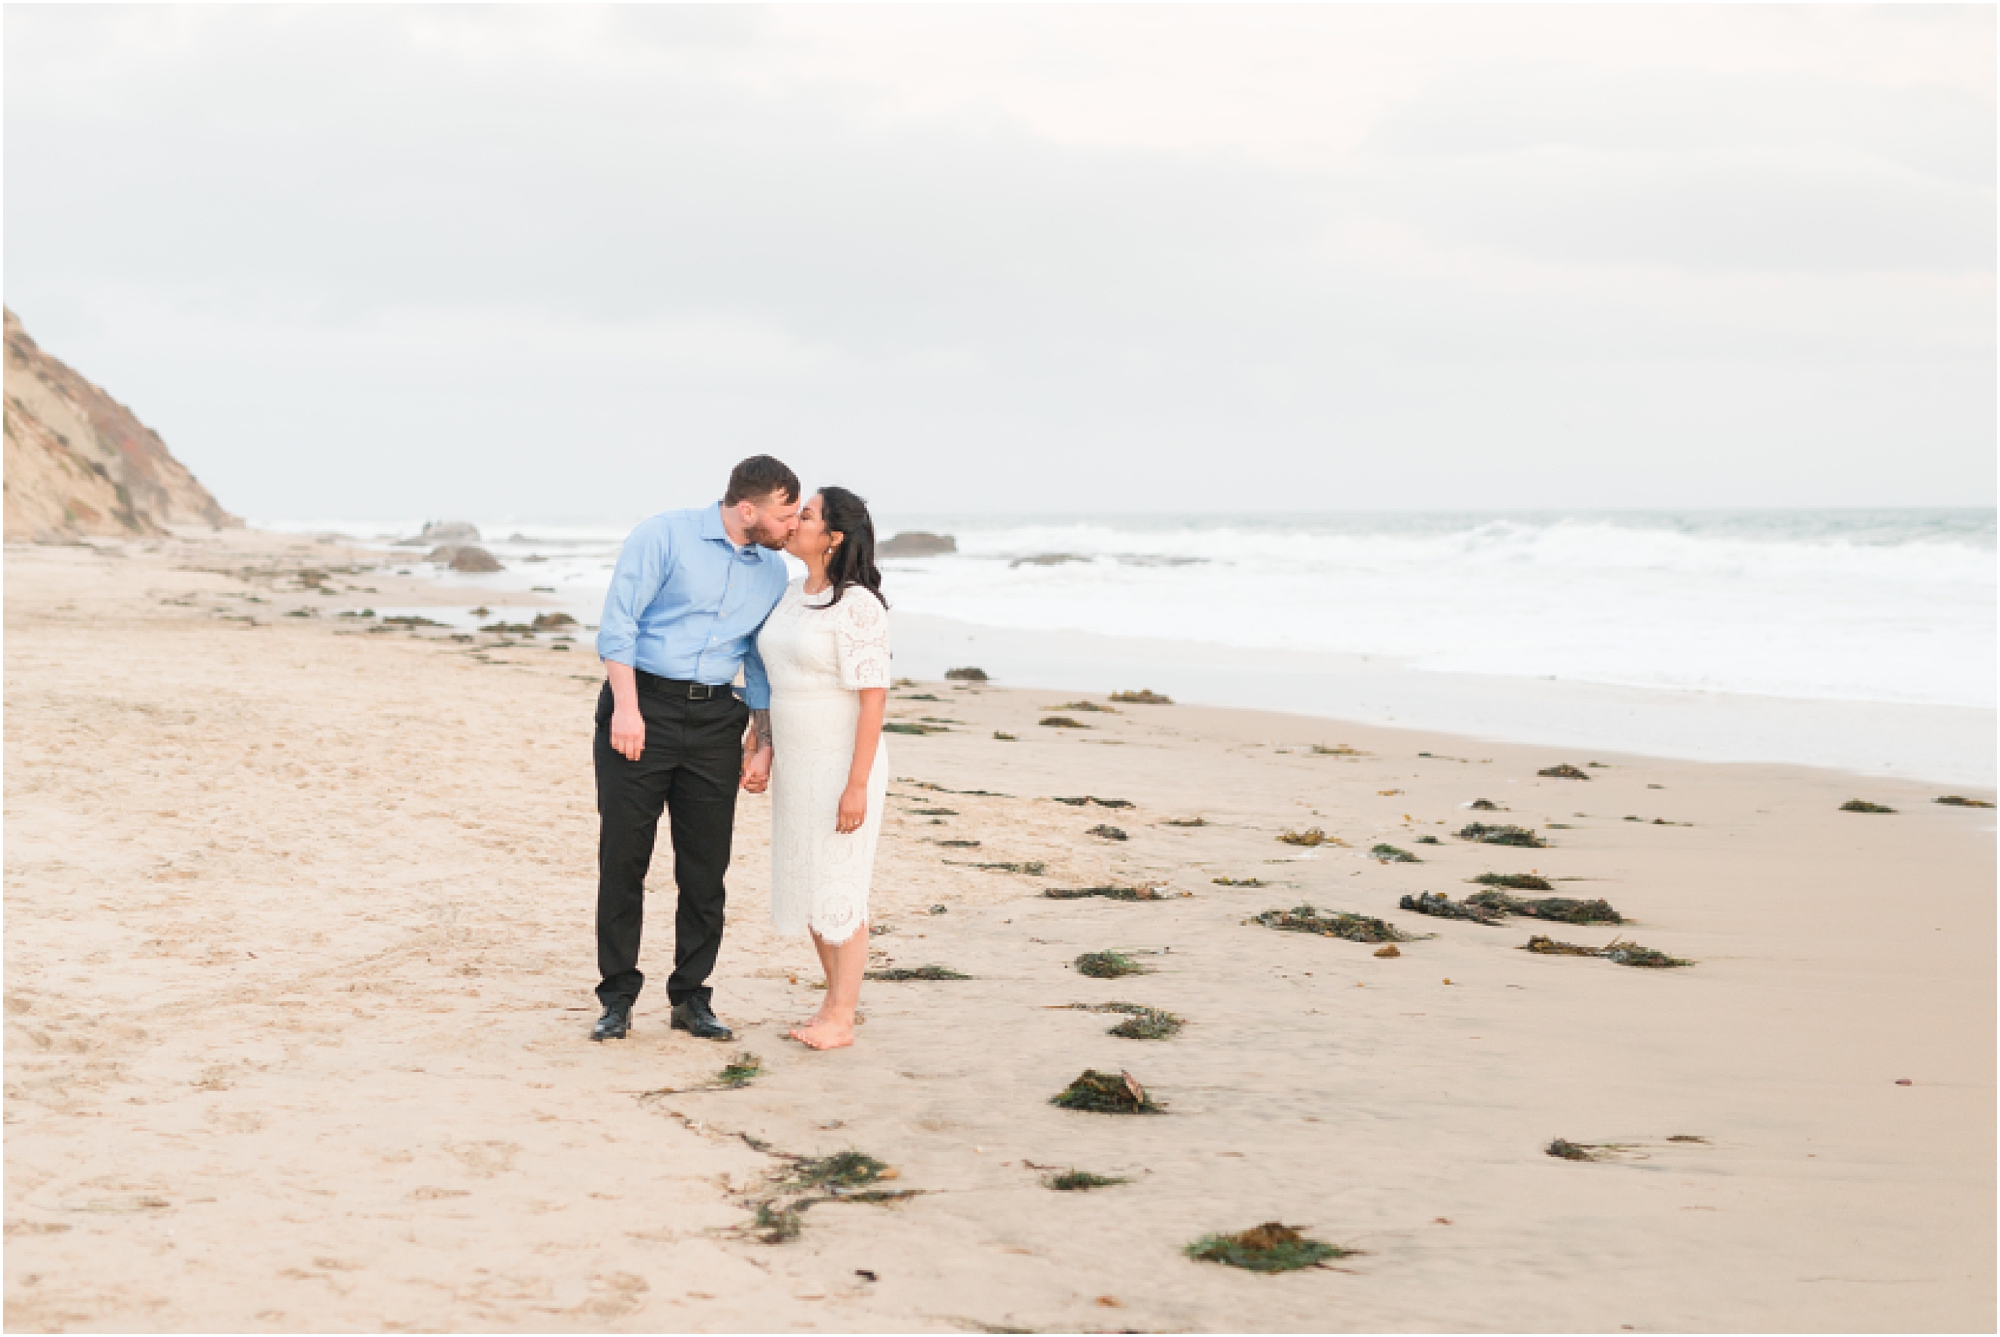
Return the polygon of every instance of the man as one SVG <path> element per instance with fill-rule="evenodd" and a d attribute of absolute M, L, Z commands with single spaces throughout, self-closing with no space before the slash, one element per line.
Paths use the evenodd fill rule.
<path fill-rule="evenodd" d="M 663 806 L 669 815 L 677 889 L 675 965 L 668 982 L 672 1027 L 706 1039 L 729 1040 L 734 1033 L 714 1016 L 706 981 L 720 950 L 737 785 L 760 792 L 770 764 L 769 685 L 754 639 L 789 582 L 780 549 L 796 529 L 801 487 L 794 471 L 769 456 L 754 456 L 736 465 L 720 505 L 659 514 L 638 526 L 624 544 L 608 591 L 596 644 L 608 677 L 597 706 L 594 754 L 600 828 L 597 930 L 602 1015 L 593 1027 L 592 1040 L 624 1038 L 644 977 L 637 967 L 647 873 Z M 731 688 L 740 667 L 744 678 L 743 700 Z"/>

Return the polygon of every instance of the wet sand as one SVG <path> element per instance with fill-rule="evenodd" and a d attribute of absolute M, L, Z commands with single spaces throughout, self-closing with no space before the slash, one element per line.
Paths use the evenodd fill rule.
<path fill-rule="evenodd" d="M 944 733 L 890 738 L 895 776 L 874 897 L 880 967 L 950 966 L 970 980 L 867 985 L 857 1047 L 814 1055 L 778 1037 L 816 1004 L 810 946 L 773 935 L 764 908 L 766 801 L 743 800 L 716 1004 L 739 1042 L 699 1043 L 666 1027 L 669 903 L 650 918 L 649 985 L 629 1041 L 593 1046 L 591 707 L 599 675 L 586 641 L 370 630 L 340 610 L 462 601 L 461 593 L 367 569 L 304 585 L 288 573 L 376 559 L 268 535 L 6 550 L 6 1321 L 9 1329 L 1255 1329 L 1990 1329 L 1994 1324 L 1994 812 L 1934 805 L 1940 787 L 1805 768 L 1670 761 L 1178 705 L 1056 712 L 1073 694 L 925 683 L 895 693 L 892 720 L 946 720 Z M 1634 922 L 1617 928 L 1434 920 L 1396 908 L 1406 893 L 1466 894 L 1476 873 L 1534 871 L 1568 895 L 1606 898 Z M 854 1148 L 894 1165 L 901 1201 L 815 1204 L 796 1240 L 765 1244 L 746 1227 L 792 1159 Z M 1358 1252 L 1329 1267 L 1266 1277 L 1186 1258 L 1187 1242 L 1273 1219 Z M 1377 916 L 1423 938 L 1384 960 L 1371 945 L 1272 930 L 1246 920 L 1301 903 Z M 1165 1108 L 1138 1118 L 1062 1111 L 1047 1100 L 1085 1068 L 1130 1071 Z M 1662 972 L 1516 950 L 1535 932 L 1597 947 L 1619 935 L 1698 963 Z M 1061 1007 L 1118 1000 L 1173 1010 L 1187 1025 L 1168 1041 L 1108 1037 L 1116 1016 Z M 1532 826 L 1548 849 L 1497 849 L 1452 835 L 1473 817 Z M 1086 979 L 1068 963 L 1101 949 L 1130 952 L 1151 974 Z M 1158 886 L 1158 901 L 1049 900 L 1046 888 Z M 1131 1182 L 1079 1194 L 1041 1187 L 1048 1169 L 1076 1167 Z M 744 1050 L 763 1072 L 742 1089 L 695 1090 Z M 1545 1155 L 1554 1138 L 1610 1147 L 1594 1164 Z M 1276 837 L 1314 826 L 1345 842 L 1302 850 Z M 1370 859 L 1378 841 L 1418 853 L 1417 865 Z M 1853 797 L 1894 806 L 1893 816 L 1838 812 Z M 1538 778 L 1566 761 L 1589 781 Z M 1040 876 L 970 865 L 1041 863 Z M 1054 803 L 1089 794 L 1133 807 Z"/>

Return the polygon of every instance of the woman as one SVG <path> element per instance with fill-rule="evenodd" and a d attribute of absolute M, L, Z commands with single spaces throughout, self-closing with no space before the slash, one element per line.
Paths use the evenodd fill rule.
<path fill-rule="evenodd" d="M 826 976 L 827 995 L 816 1015 L 787 1033 L 815 1050 L 851 1045 L 860 988 L 869 950 L 868 893 L 886 795 L 888 764 L 881 736 L 890 673 L 889 629 L 870 516 L 862 499 L 846 489 L 828 486 L 805 503 L 786 551 L 806 565 L 806 575 L 792 581 L 758 635 L 757 646 L 771 684 L 772 917 L 783 933 L 810 932 Z"/>

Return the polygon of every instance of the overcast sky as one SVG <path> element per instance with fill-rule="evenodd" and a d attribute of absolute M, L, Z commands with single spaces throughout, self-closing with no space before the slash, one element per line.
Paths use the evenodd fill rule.
<path fill-rule="evenodd" d="M 1995 483 L 1995 9 L 1988 7 L 510 7 L 104 7 L 5 7 L 5 297 L 39 341 L 134 408 L 232 509 L 260 520 L 418 515 L 617 520 L 712 498 L 736 457 L 764 450 L 895 510 L 1155 510 L 1993 504 Z"/>

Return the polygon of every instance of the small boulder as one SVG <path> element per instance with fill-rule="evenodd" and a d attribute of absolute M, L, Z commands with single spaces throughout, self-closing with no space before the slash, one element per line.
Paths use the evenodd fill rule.
<path fill-rule="evenodd" d="M 915 558 L 957 553 L 957 546 L 954 536 L 934 534 L 922 531 L 904 531 L 879 544 L 875 554 L 881 558 Z"/>
<path fill-rule="evenodd" d="M 575 619 L 568 614 L 557 612 L 536 615 L 532 622 L 532 629 L 536 632 L 576 627 L 577 623 Z"/>
<path fill-rule="evenodd" d="M 478 573 L 499 571 L 505 568 L 487 551 L 475 545 L 444 544 L 433 549 L 424 560 L 428 562 L 445 565 L 456 571 Z"/>
<path fill-rule="evenodd" d="M 457 521 L 444 522 L 432 521 L 426 523 L 418 538 L 419 542 L 434 544 L 475 544 L 481 541 L 481 534 L 475 526 L 467 522 Z"/>

